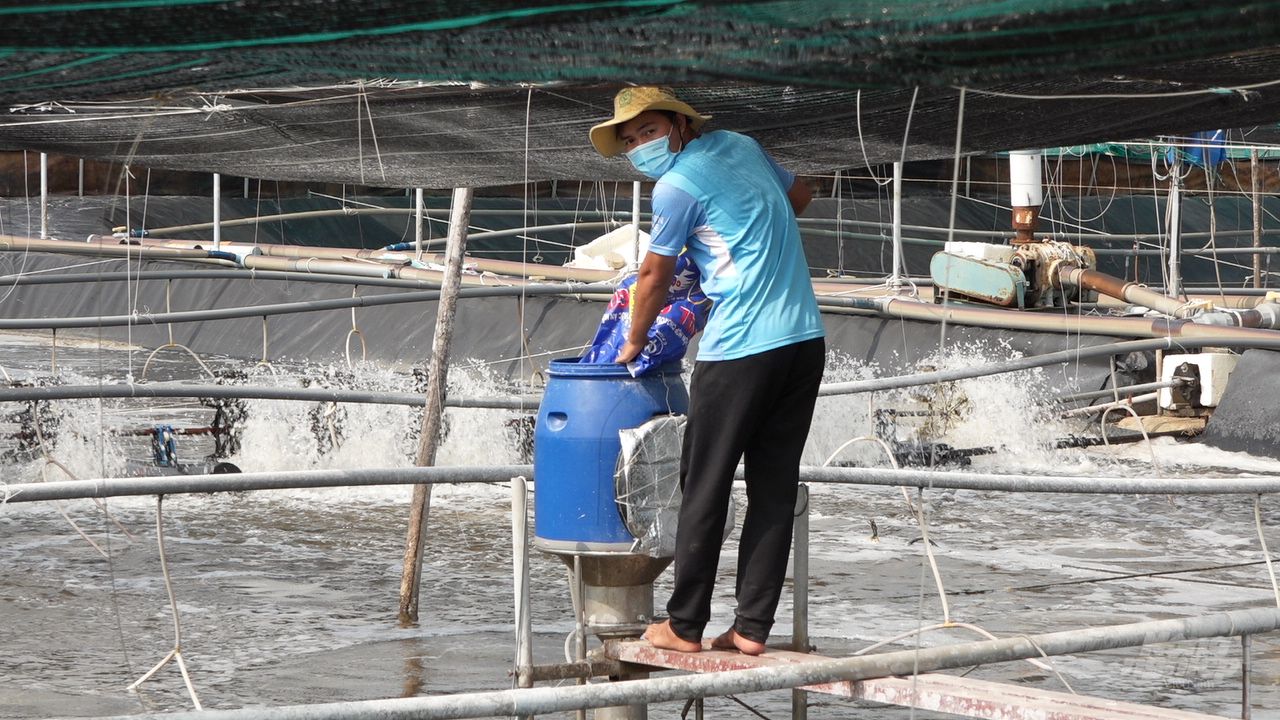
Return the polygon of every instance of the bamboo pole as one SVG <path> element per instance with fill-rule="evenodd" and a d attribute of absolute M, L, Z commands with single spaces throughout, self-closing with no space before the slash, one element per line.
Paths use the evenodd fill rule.
<path fill-rule="evenodd" d="M 444 400 L 446 392 L 448 358 L 469 224 L 473 193 L 471 188 L 454 189 L 446 254 L 445 270 L 438 308 L 428 379 L 427 400 L 415 465 L 424 467 L 433 465 L 439 441 Z M 418 618 L 418 606 L 425 527 L 429 516 L 431 485 L 416 485 L 413 493 L 400 595 L 399 616 L 401 623 L 415 623 Z"/>

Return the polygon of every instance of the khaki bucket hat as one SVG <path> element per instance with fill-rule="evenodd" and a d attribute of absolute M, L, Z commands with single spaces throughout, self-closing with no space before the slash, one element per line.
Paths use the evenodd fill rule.
<path fill-rule="evenodd" d="M 624 88 L 614 98 L 614 118 L 593 127 L 590 132 L 591 141 L 602 157 L 611 158 L 625 151 L 625 144 L 617 138 L 616 126 L 625 122 L 648 110 L 663 110 L 672 111 L 688 116 L 690 120 L 690 127 L 696 131 L 711 117 L 698 114 L 691 106 L 679 100 L 670 88 L 642 86 Z"/>

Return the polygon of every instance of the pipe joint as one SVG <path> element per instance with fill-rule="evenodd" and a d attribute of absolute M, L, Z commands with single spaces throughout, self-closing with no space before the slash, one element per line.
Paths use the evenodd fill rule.
<path fill-rule="evenodd" d="M 1275 330 L 1280 328 L 1280 303 L 1272 302 L 1263 302 L 1255 306 L 1252 310 L 1260 314 L 1258 327 Z"/>
<path fill-rule="evenodd" d="M 1193 323 L 1205 325 L 1211 325 L 1227 327 L 1237 327 L 1242 325 L 1241 318 L 1238 313 L 1222 309 L 1209 312 L 1202 312 L 1190 319 Z"/>

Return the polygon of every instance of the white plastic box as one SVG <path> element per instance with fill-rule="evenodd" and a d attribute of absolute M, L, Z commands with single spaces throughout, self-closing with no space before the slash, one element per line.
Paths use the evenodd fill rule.
<path fill-rule="evenodd" d="M 569 267 L 608 270 L 616 270 L 637 265 L 639 258 L 643 258 L 647 251 L 650 235 L 643 231 L 639 231 L 639 240 L 637 248 L 635 225 L 627 224 L 574 249 L 573 259 L 565 265 Z"/>
<path fill-rule="evenodd" d="M 945 243 L 944 251 L 950 254 L 985 261 L 1003 263 L 1008 263 L 1013 259 L 1014 250 L 1013 246 L 976 242 L 951 241 Z"/>

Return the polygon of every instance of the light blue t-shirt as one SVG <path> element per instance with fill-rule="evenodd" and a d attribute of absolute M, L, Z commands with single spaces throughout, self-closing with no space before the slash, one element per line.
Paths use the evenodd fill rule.
<path fill-rule="evenodd" d="M 739 358 L 825 335 L 794 214 L 786 194 L 795 177 L 775 163 L 753 138 L 726 131 L 713 131 L 689 142 L 672 167 L 656 184 L 652 194 L 653 218 L 649 251 L 666 256 L 676 256 L 685 246 L 700 271 L 702 290 L 715 302 L 698 348 L 697 359 L 715 361 Z"/>

